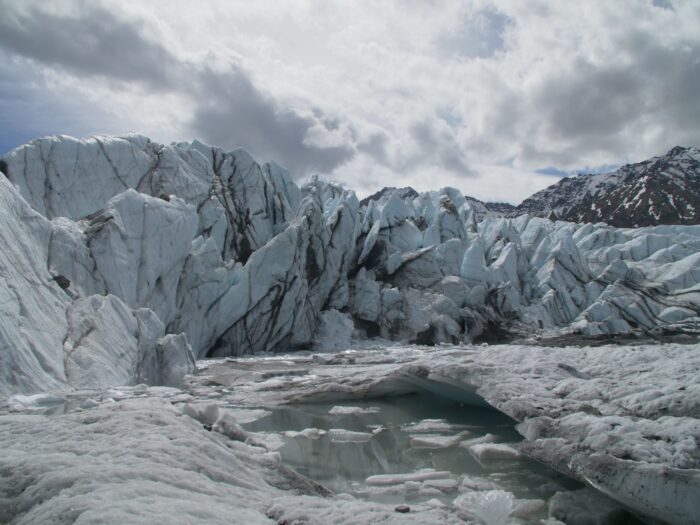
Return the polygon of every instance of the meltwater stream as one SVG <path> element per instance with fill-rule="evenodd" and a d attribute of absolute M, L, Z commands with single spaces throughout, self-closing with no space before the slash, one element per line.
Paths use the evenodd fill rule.
<path fill-rule="evenodd" d="M 467 406 L 429 394 L 412 394 L 401 396 L 344 403 L 304 404 L 273 409 L 269 415 L 245 425 L 246 430 L 282 440 L 278 449 L 284 461 L 304 475 L 322 483 L 335 492 L 346 492 L 370 500 L 390 503 L 423 502 L 434 499 L 448 503 L 464 490 L 477 488 L 509 491 L 518 499 L 546 500 L 558 491 L 580 488 L 580 484 L 518 454 L 516 450 L 508 446 L 521 440 L 513 420 L 494 410 Z M 491 443 L 507 445 L 500 447 L 482 446 Z"/>

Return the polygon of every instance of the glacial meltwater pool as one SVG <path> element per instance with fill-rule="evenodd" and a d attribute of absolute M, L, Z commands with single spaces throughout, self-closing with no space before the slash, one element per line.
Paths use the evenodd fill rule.
<path fill-rule="evenodd" d="M 434 499 L 445 502 L 452 501 L 459 493 L 469 489 L 502 489 L 513 493 L 516 498 L 545 501 L 557 491 L 577 489 L 582 485 L 517 453 L 517 443 L 522 439 L 515 429 L 513 420 L 493 409 L 470 407 L 429 394 L 413 394 L 402 396 L 342 403 L 304 404 L 273 409 L 269 415 L 243 426 L 247 430 L 272 441 L 278 440 L 278 451 L 287 464 L 338 493 L 346 492 L 374 501 L 397 503 L 427 501 Z M 540 518 L 547 515 L 543 508 L 541 513 L 535 512 Z"/>

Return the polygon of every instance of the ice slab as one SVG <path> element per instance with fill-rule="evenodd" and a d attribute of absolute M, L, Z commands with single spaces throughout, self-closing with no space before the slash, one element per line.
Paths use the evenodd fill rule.
<path fill-rule="evenodd" d="M 424 470 L 411 473 L 401 474 L 391 474 L 370 476 L 364 481 L 369 485 L 395 485 L 407 482 L 418 482 L 428 480 L 450 478 L 451 473 L 447 471 Z"/>

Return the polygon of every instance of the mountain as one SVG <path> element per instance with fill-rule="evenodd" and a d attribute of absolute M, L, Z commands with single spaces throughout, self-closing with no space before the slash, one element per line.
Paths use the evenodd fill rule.
<path fill-rule="evenodd" d="M 580 223 L 593 222 L 604 222 L 617 227 L 638 227 L 665 224 L 700 224 L 700 149 L 676 146 L 664 155 L 638 163 L 625 165 L 613 173 L 568 177 L 526 199 L 508 215 L 513 217 L 527 213 L 531 215 Z"/>
<path fill-rule="evenodd" d="M 470 196 L 463 196 L 473 211 L 476 222 L 480 222 L 487 218 L 497 218 L 505 216 L 515 211 L 515 206 L 508 203 L 496 202 L 485 202 Z M 379 203 L 385 203 L 393 193 L 401 199 L 408 202 L 412 201 L 419 197 L 419 193 L 411 187 L 395 188 L 397 187 L 384 187 L 379 191 L 365 198 L 360 201 L 360 206 L 366 206 L 372 201 Z"/>
<path fill-rule="evenodd" d="M 416 190 L 409 186 L 409 187 L 398 188 L 394 187 L 385 187 L 360 201 L 360 206 L 364 206 L 368 205 L 370 201 L 379 201 L 388 199 L 390 195 L 395 193 L 402 199 L 409 199 L 411 200 L 419 196 Z"/>
<path fill-rule="evenodd" d="M 464 196 L 474 211 L 477 222 L 481 222 L 487 218 L 496 218 L 503 217 L 513 212 L 516 208 L 512 204 L 501 202 L 485 202 L 469 196 Z"/>

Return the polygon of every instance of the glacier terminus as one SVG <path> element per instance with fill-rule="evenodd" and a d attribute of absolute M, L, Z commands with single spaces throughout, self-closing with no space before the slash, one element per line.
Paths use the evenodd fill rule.
<path fill-rule="evenodd" d="M 386 189 L 361 202 L 350 188 L 315 177 L 300 186 L 275 162 L 260 163 L 244 150 L 227 151 L 198 142 L 160 144 L 138 134 L 77 139 L 63 135 L 37 139 L 2 156 L 0 167 L 0 523 L 70 523 L 182 523 L 613 523 L 615 519 L 677 524 L 700 523 L 700 235 L 692 189 L 697 182 L 700 150 L 676 147 L 665 156 L 607 174 L 569 180 L 533 196 L 519 207 L 488 206 L 450 187 L 424 192 Z M 658 200 L 654 187 L 677 186 L 687 202 Z M 338 470 L 354 465 L 342 483 L 325 478 L 324 462 Z M 653 204 L 654 222 L 642 221 L 643 198 Z M 637 210 L 633 224 L 620 223 L 624 210 Z M 473 411 L 479 422 L 461 419 Z"/>

